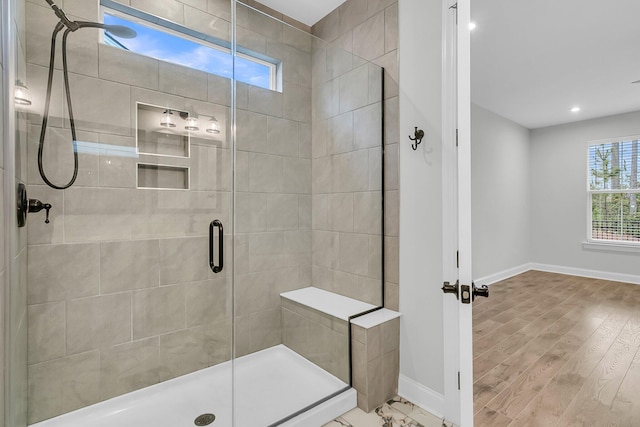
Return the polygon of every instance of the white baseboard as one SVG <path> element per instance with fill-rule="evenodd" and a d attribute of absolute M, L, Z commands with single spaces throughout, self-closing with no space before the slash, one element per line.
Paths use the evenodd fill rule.
<path fill-rule="evenodd" d="M 401 374 L 399 375 L 398 395 L 408 400 L 437 417 L 442 418 L 444 410 L 444 396 L 417 382 Z"/>
<path fill-rule="evenodd" d="M 585 269 L 569 267 L 536 263 L 530 263 L 530 269 L 548 272 L 571 275 L 613 281 L 640 284 L 640 276 L 636 275 L 627 274 L 612 272 Z"/>
<path fill-rule="evenodd" d="M 486 285 L 490 285 L 517 275 L 523 273 L 532 269 L 532 263 L 527 263 L 521 265 L 482 277 L 474 280 L 475 284 L 479 286 Z"/>

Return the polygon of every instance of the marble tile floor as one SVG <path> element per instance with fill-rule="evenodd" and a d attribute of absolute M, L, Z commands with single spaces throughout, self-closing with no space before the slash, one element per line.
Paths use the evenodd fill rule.
<path fill-rule="evenodd" d="M 445 423 L 442 419 L 438 418 L 408 401 L 398 396 L 396 396 L 370 413 L 366 413 L 357 407 L 331 422 L 322 427 L 429 427 L 454 427 L 449 423 Z"/>

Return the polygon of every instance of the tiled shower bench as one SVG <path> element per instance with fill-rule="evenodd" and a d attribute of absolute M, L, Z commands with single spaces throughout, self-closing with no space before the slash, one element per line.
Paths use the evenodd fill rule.
<path fill-rule="evenodd" d="M 388 399 L 396 395 L 399 369 L 399 321 L 400 313 L 383 308 L 355 318 L 350 321 L 352 317 L 377 308 L 377 306 L 314 287 L 281 293 L 281 303 L 283 331 L 283 342 L 288 347 L 347 383 L 352 379 L 352 386 L 356 389 L 358 397 L 358 406 L 367 413 Z M 349 327 L 351 327 L 351 348 L 352 360 L 349 364 Z M 351 379 L 349 369 L 351 365 L 352 371 Z"/>

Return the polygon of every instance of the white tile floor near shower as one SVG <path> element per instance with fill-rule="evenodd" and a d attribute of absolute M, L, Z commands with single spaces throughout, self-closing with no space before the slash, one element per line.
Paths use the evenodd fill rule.
<path fill-rule="evenodd" d="M 368 414 L 357 408 L 352 410 L 333 421 L 322 427 L 452 427 L 451 423 L 445 423 L 440 419 L 418 407 L 418 406 L 400 397 L 395 397 L 375 410 Z"/>

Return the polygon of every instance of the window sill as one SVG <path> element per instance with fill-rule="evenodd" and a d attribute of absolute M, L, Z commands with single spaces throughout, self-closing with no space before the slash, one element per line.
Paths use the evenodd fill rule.
<path fill-rule="evenodd" d="M 640 245 L 633 245 L 613 243 L 589 242 L 583 242 L 582 245 L 583 249 L 589 250 L 609 252 L 630 253 L 635 253 L 640 254 Z"/>

